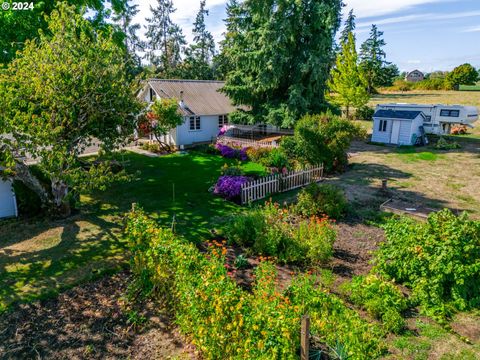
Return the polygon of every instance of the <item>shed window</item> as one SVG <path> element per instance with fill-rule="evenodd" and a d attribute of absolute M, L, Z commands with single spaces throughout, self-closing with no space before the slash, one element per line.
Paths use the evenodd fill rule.
<path fill-rule="evenodd" d="M 459 110 L 444 109 L 440 111 L 440 116 L 445 117 L 459 117 L 460 113 Z"/>
<path fill-rule="evenodd" d="M 192 130 L 199 130 L 201 129 L 201 125 L 200 116 L 191 116 L 189 119 L 189 129 Z"/>
<path fill-rule="evenodd" d="M 228 123 L 228 116 L 226 115 L 220 115 L 218 118 L 218 127 L 221 128 L 225 125 L 229 124 Z"/>
<path fill-rule="evenodd" d="M 381 132 L 386 132 L 387 126 L 387 120 L 380 120 L 379 124 L 379 128 L 378 131 Z"/>

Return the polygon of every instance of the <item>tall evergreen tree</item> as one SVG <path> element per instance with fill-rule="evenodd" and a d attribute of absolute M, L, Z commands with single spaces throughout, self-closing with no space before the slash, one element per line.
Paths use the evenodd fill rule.
<path fill-rule="evenodd" d="M 375 88 L 382 85 L 383 80 L 383 71 L 384 67 L 390 65 L 385 59 L 386 58 L 386 54 L 383 48 L 386 44 L 383 38 L 383 32 L 378 30 L 377 26 L 373 23 L 369 37 L 361 46 L 360 55 L 359 53 L 360 59 L 361 67 L 365 74 L 368 85 L 368 92 L 371 94 L 375 92 Z"/>
<path fill-rule="evenodd" d="M 119 12 L 114 15 L 113 20 L 119 27 L 123 35 L 123 43 L 125 50 L 126 67 L 128 74 L 134 76 L 138 74 L 141 69 L 141 60 L 137 52 L 143 50 L 143 44 L 136 32 L 140 29 L 140 24 L 134 24 L 133 19 L 138 12 L 138 4 L 132 5 L 129 4 L 129 0 L 126 0 Z"/>
<path fill-rule="evenodd" d="M 346 21 L 345 19 L 344 27 L 341 33 L 340 38 L 340 43 L 342 44 L 347 42 L 349 37 L 349 34 L 352 33 L 355 39 L 354 29 L 355 31 L 356 26 L 355 21 L 356 17 L 353 12 L 353 9 L 351 9 L 348 14 Z"/>
<path fill-rule="evenodd" d="M 180 27 L 172 22 L 171 16 L 176 10 L 173 5 L 172 0 L 157 0 L 157 8 L 149 7 L 152 13 L 152 17 L 146 19 L 148 24 L 146 27 L 147 31 L 146 35 L 147 39 L 146 45 L 147 49 L 146 56 L 150 62 L 156 67 L 158 72 L 168 72 L 175 68 L 179 63 L 181 59 L 181 53 L 183 48 L 186 43 L 185 38 Z"/>
<path fill-rule="evenodd" d="M 205 7 L 207 2 L 203 0 L 200 3 L 200 8 L 195 20 L 193 32 L 194 38 L 194 43 L 189 46 L 186 51 L 186 57 L 185 62 L 183 65 L 182 76 L 192 79 L 201 79 L 205 80 L 214 78 L 214 74 L 212 62 L 215 52 L 215 42 L 211 33 L 206 29 L 205 18 L 209 13 Z"/>
<path fill-rule="evenodd" d="M 268 1 L 246 0 L 239 5 L 237 19 L 234 23 L 239 29 L 230 42 L 225 43 L 222 50 L 234 68 L 227 75 L 223 90 L 236 105 L 248 105 L 251 109 L 239 120 L 252 122 L 261 121 L 284 126 L 292 126 L 303 114 L 319 112 L 325 108 L 325 88 L 330 71 L 334 40 L 334 36 L 340 25 L 341 0 L 272 0 Z"/>
<path fill-rule="evenodd" d="M 355 40 L 352 32 L 350 32 L 346 42 L 342 42 L 342 47 L 341 52 L 337 55 L 336 66 L 332 70 L 331 77 L 328 83 L 329 90 L 335 94 L 328 96 L 330 101 L 345 108 L 347 118 L 349 117 L 351 106 L 358 108 L 365 105 L 369 99 L 369 95 L 367 91 L 367 82 L 358 64 L 358 57 L 356 49 Z"/>

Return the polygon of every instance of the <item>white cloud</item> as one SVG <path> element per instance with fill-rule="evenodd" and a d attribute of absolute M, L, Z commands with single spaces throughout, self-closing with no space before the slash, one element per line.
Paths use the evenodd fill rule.
<path fill-rule="evenodd" d="M 480 11 L 473 11 L 469 12 L 463 12 L 448 14 L 432 13 L 418 14 L 387 18 L 376 21 L 373 21 L 374 24 L 381 25 L 396 24 L 398 23 L 415 21 L 420 23 L 420 21 L 424 22 L 428 21 L 428 22 L 445 20 L 449 20 L 465 18 L 470 17 L 480 17 Z M 370 27 L 372 22 L 364 22 L 357 23 L 357 28 Z M 477 27 L 477 30 L 472 31 L 479 31 Z"/>
<path fill-rule="evenodd" d="M 347 5 L 344 12 L 346 13 L 353 8 L 356 15 L 360 18 L 379 16 L 390 14 L 410 9 L 416 6 L 426 4 L 454 1 L 456 0 L 346 0 Z"/>
<path fill-rule="evenodd" d="M 480 26 L 473 26 L 475 27 L 471 27 L 464 30 L 464 32 L 480 32 Z"/>

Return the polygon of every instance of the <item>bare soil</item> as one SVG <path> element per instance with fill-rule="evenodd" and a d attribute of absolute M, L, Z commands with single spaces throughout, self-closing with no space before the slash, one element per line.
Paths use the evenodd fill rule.
<path fill-rule="evenodd" d="M 62 294 L 58 298 L 19 306 L 19 308 L 0 317 L 0 359 L 117 359 L 121 358 L 138 359 L 165 359 L 176 358 L 191 359 L 195 358 L 195 349 L 182 338 L 168 316 L 160 310 L 158 304 L 144 303 L 138 313 L 143 320 L 132 323 L 129 319 L 129 313 L 123 297 L 130 277 L 124 272 L 113 276 L 108 276 L 96 282 L 74 288 Z"/>

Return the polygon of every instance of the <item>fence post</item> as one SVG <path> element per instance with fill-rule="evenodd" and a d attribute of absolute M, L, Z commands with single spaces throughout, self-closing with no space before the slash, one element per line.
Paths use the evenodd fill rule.
<path fill-rule="evenodd" d="M 310 327 L 310 319 L 308 315 L 304 315 L 302 318 L 301 323 L 301 360 L 309 360 L 309 349 L 310 341 L 309 343 L 310 333 L 309 329 Z"/>

